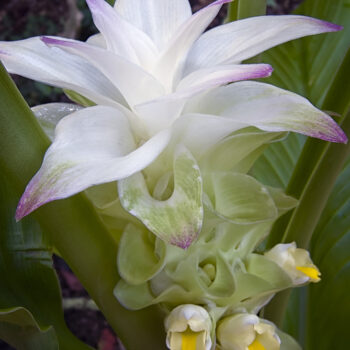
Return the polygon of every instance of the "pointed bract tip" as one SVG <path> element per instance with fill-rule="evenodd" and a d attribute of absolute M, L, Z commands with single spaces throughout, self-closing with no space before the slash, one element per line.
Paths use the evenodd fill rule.
<path fill-rule="evenodd" d="M 340 127 L 337 127 L 335 131 L 334 129 L 334 133 L 329 133 L 325 134 L 324 132 L 317 132 L 317 131 L 310 133 L 310 136 L 316 138 L 326 141 L 330 142 L 337 143 L 347 144 L 348 140 L 348 139 L 346 135 Z"/>
<path fill-rule="evenodd" d="M 46 191 L 42 191 L 42 189 L 37 185 L 40 180 L 40 176 L 38 172 L 32 179 L 27 186 L 19 201 L 15 214 L 15 218 L 17 222 L 37 209 L 43 205 L 47 203 L 60 198 L 56 196 L 54 192 Z"/>
<path fill-rule="evenodd" d="M 15 217 L 16 222 L 18 222 L 24 217 L 29 214 L 28 210 L 27 209 L 22 196 L 16 210 Z"/>
<path fill-rule="evenodd" d="M 34 200 L 31 197 L 31 191 L 29 190 L 28 192 L 28 188 L 30 189 L 31 185 L 30 183 L 27 187 L 18 204 L 15 215 L 16 222 L 20 221 L 23 218 L 28 215 L 36 209 L 42 205 L 42 203 L 38 203 Z"/>
<path fill-rule="evenodd" d="M 342 30 L 344 27 L 340 25 L 335 24 L 333 23 L 318 19 L 314 18 L 309 18 L 313 21 L 319 24 L 325 29 L 324 32 L 336 32 Z"/>
<path fill-rule="evenodd" d="M 67 42 L 66 41 L 57 39 L 55 38 L 45 36 L 41 36 L 40 39 L 43 42 L 48 45 L 53 45 L 58 44 L 63 45 Z"/>
<path fill-rule="evenodd" d="M 235 0 L 217 0 L 207 6 L 214 6 L 221 5 L 232 2 L 233 1 Z"/>
<path fill-rule="evenodd" d="M 330 22 L 327 22 L 323 21 L 323 22 L 325 25 L 329 30 L 329 31 L 333 32 L 337 32 L 338 31 L 343 30 L 344 27 L 342 25 L 338 25 Z"/>

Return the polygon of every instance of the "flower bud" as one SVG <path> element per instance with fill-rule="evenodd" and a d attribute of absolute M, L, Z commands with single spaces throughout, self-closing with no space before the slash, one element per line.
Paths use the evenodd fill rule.
<path fill-rule="evenodd" d="M 168 348 L 172 350 L 210 350 L 212 343 L 210 336 L 210 332 L 212 327 L 212 323 L 208 312 L 202 307 L 196 305 L 188 304 L 186 305 L 181 305 L 172 310 L 165 322 L 165 327 L 167 331 L 167 338 L 166 340 Z"/>
<path fill-rule="evenodd" d="M 223 350 L 280 350 L 280 340 L 276 332 L 276 328 L 273 324 L 261 319 L 257 316 L 253 314 L 240 313 L 224 318 L 219 324 L 217 330 L 217 340 Z"/>
<path fill-rule="evenodd" d="M 267 258 L 273 261 L 286 271 L 286 272 L 292 279 L 295 285 L 299 285 L 308 282 L 319 282 L 321 273 L 318 269 L 313 263 L 307 250 L 296 247 L 296 243 L 294 242 L 289 244 L 278 244 L 269 251 L 264 254 Z"/>

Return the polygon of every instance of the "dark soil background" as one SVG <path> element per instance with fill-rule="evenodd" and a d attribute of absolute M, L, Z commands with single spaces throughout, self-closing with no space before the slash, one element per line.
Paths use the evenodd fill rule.
<path fill-rule="evenodd" d="M 84 0 L 0 0 L 0 40 L 17 40 L 39 35 L 56 35 L 84 40 L 96 32 L 91 17 Z M 75 335 L 95 349 L 104 350 L 121 350 L 122 346 L 102 315 L 94 306 L 89 303 L 89 297 L 87 293 L 62 259 L 54 256 L 54 263 L 61 285 L 65 309 L 65 318 L 68 326 Z M 12 76 L 30 106 L 56 101 L 63 102 L 69 101 L 59 88 L 52 87 L 17 76 Z M 283 14 L 290 13 L 302 0 L 267 0 L 268 6 L 268 14 Z M 195 12 L 196 11 L 214 0 L 189 0 Z M 227 5 L 225 5 L 218 16 L 210 26 L 219 25 L 226 17 Z M 0 350 L 9 350 L 14 349 L 0 340 Z"/>

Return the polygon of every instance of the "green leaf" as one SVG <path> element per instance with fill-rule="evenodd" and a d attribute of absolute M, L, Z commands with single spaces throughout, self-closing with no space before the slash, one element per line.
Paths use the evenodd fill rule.
<path fill-rule="evenodd" d="M 264 54 L 263 61 L 271 63 L 274 67 L 275 71 L 269 82 L 294 91 L 307 97 L 315 104 L 325 110 L 337 112 L 345 117 L 349 108 L 350 96 L 350 90 L 345 88 L 348 84 L 350 54 L 348 48 L 350 43 L 349 26 L 350 11 L 349 2 L 345 0 L 324 0 L 316 2 L 308 0 L 298 9 L 298 13 L 325 19 L 346 26 L 342 32 L 311 37 L 285 44 Z M 269 171 L 274 180 L 285 187 L 288 182 L 287 193 L 301 199 L 300 205 L 293 214 L 282 217 L 274 226 L 268 243 L 269 247 L 280 241 L 285 231 L 283 240 L 287 242 L 295 240 L 302 246 L 307 246 L 319 218 L 348 151 L 348 146 L 331 145 L 320 141 L 308 139 L 301 154 L 301 147 L 293 148 L 289 138 L 284 146 L 275 144 L 270 147 L 253 170 L 253 174 L 264 182 Z M 287 304 L 289 293 L 279 294 L 266 309 L 266 315 L 278 323 L 282 318 L 284 309 Z M 298 290 L 296 294 L 301 306 L 299 309 L 290 304 L 291 313 L 298 314 L 294 321 L 290 318 L 288 325 L 288 330 L 300 335 L 302 340 L 303 334 L 295 323 L 305 319 L 303 304 L 305 300 Z M 343 127 L 349 135 L 349 121 L 345 121 Z M 322 285 L 310 287 L 315 290 L 323 291 Z M 301 155 L 295 169 L 296 161 L 300 153 Z M 285 157 L 290 152 L 294 157 Z M 323 319 L 327 319 L 326 313 L 322 315 Z M 318 305 L 318 309 L 322 309 L 322 305 Z M 289 177 L 294 168 L 293 176 Z M 315 337 L 323 333 L 319 332 Z"/>
<path fill-rule="evenodd" d="M 306 350 L 319 349 L 319 350 L 347 348 L 349 343 L 349 333 L 348 322 L 350 311 L 350 304 L 348 300 L 348 292 L 350 288 L 350 214 L 350 185 L 349 181 L 350 175 L 350 157 L 336 183 L 335 187 L 326 207 L 322 214 L 321 219 L 315 231 L 311 244 L 311 252 L 314 260 L 322 273 L 322 282 L 318 285 L 310 286 L 307 301 L 308 320 L 306 331 Z"/>
<path fill-rule="evenodd" d="M 271 144 L 257 161 L 254 165 L 251 174 L 264 184 L 285 189 L 287 186 L 294 168 L 306 139 L 306 136 L 291 133 L 286 139 L 280 142 Z"/>
<path fill-rule="evenodd" d="M 314 104 L 319 107 L 322 105 L 348 49 L 350 44 L 350 27 L 349 23 L 350 9 L 348 4 L 348 0 L 306 0 L 294 13 L 310 16 L 332 22 L 344 26 L 343 30 L 337 33 L 331 33 L 312 36 L 290 42 L 272 49 L 262 54 L 261 57 L 262 62 L 269 63 L 274 67 L 274 71 L 271 77 L 266 80 L 267 82 L 298 93 L 308 98 Z M 343 77 L 344 81 L 346 87 L 346 77 Z"/>
<path fill-rule="evenodd" d="M 0 310 L 0 338 L 4 340 L 9 344 L 19 350 L 36 350 L 40 349 L 51 350 L 58 350 L 59 346 L 55 332 L 52 327 L 42 328 L 38 325 L 33 316 L 29 311 L 24 308 L 18 307 L 19 308 L 4 309 Z"/>
<path fill-rule="evenodd" d="M 2 173 L 0 179 L 0 273 L 2 280 L 0 287 L 0 309 L 22 307 L 26 309 L 4 312 L 1 318 L 3 322 L 2 327 L 9 330 L 13 336 L 11 338 L 11 344 L 21 344 L 20 349 L 31 349 L 34 345 L 28 346 L 33 342 L 39 341 L 39 335 L 37 335 L 38 340 L 31 339 L 30 335 L 35 330 L 28 330 L 28 337 L 20 336 L 22 332 L 26 333 L 25 327 L 26 323 L 31 323 L 35 329 L 34 317 L 40 327 L 46 327 L 53 326 L 55 330 L 50 331 L 48 337 L 49 345 L 48 349 L 58 349 L 58 345 L 51 344 L 55 332 L 61 349 L 90 349 L 72 335 L 66 326 L 64 321 L 60 290 L 58 280 L 52 265 L 50 246 L 47 237 L 43 235 L 38 224 L 32 218 L 28 218 L 19 223 L 14 222 L 14 214 L 18 198 Z M 17 327 L 6 324 L 12 320 L 17 323 Z M 16 337 L 15 330 L 20 332 Z M 32 321 L 28 322 L 29 317 Z"/>
<path fill-rule="evenodd" d="M 228 13 L 227 17 L 225 22 L 228 22 L 249 17 L 261 15 L 266 15 L 266 0 L 236 0 L 229 4 Z"/>

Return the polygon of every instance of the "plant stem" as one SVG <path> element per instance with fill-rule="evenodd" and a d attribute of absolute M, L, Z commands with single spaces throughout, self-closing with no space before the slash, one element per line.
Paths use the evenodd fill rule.
<path fill-rule="evenodd" d="M 163 349 L 165 334 L 161 315 L 155 307 L 135 312 L 127 310 L 120 305 L 113 294 L 113 290 L 119 278 L 116 263 L 117 247 L 115 242 L 109 233 L 100 221 L 91 205 L 82 194 L 66 199 L 53 202 L 36 211 L 35 217 L 51 240 L 54 245 L 72 269 L 105 316 L 107 320 L 124 343 L 127 349 L 142 349 L 146 344 L 151 348 Z M 0 168 L 20 195 L 30 179 L 38 169 L 49 142 L 36 120 L 36 119 L 4 68 L 0 64 Z"/>

